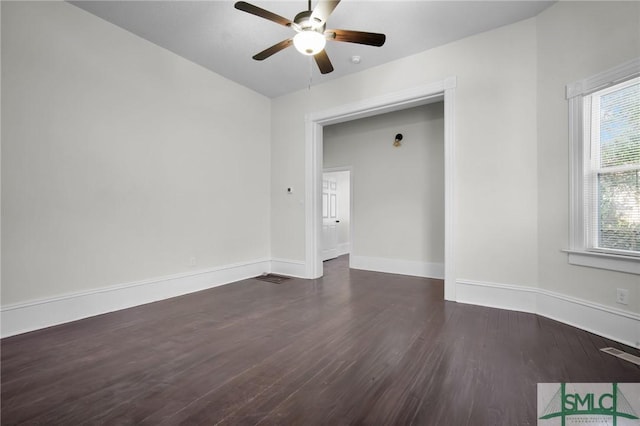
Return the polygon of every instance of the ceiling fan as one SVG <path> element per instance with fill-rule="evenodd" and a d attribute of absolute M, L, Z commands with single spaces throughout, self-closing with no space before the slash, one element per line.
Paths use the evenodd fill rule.
<path fill-rule="evenodd" d="M 235 2 L 235 8 L 293 29 L 296 33 L 293 37 L 282 41 L 253 56 L 253 59 L 261 61 L 292 45 L 302 54 L 314 57 L 316 63 L 322 74 L 326 74 L 335 70 L 324 48 L 327 40 L 331 41 L 348 42 L 381 47 L 385 42 L 386 38 L 385 34 L 357 31 L 333 29 L 326 30 L 326 21 L 341 0 L 319 0 L 314 9 L 311 9 L 311 0 L 308 0 L 308 10 L 298 13 L 292 21 L 288 19 L 256 6 L 243 1 Z"/>

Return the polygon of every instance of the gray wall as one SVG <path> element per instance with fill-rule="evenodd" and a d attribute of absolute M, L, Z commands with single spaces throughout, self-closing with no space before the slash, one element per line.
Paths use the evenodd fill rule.
<path fill-rule="evenodd" d="M 443 102 L 324 127 L 324 167 L 351 166 L 353 183 L 353 217 L 352 256 L 404 260 L 442 264 L 444 260 L 444 120 Z M 400 147 L 394 147 L 393 143 L 396 133 L 402 133 L 404 137 Z"/>

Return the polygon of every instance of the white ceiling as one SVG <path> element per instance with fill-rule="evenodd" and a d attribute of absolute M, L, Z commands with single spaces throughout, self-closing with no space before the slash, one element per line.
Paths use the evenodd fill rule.
<path fill-rule="evenodd" d="M 482 32 L 535 16 L 554 2 L 552 1 L 398 1 L 370 1 L 343 0 L 328 19 L 326 28 L 345 29 L 385 33 L 388 39 L 383 47 L 373 47 L 350 43 L 328 42 L 326 49 L 335 69 L 331 74 L 321 75 L 311 57 L 305 57 L 290 47 L 263 61 L 254 61 L 252 56 L 268 47 L 293 35 L 293 30 L 234 8 L 234 1 L 91 1 L 69 1 L 77 6 L 200 65 L 269 97 L 275 97 L 307 87 L 310 81 L 314 85 Z M 307 8 L 307 0 L 285 1 L 248 0 L 253 4 L 290 19 Z M 352 55 L 361 55 L 361 63 L 357 65 L 350 62 Z"/>

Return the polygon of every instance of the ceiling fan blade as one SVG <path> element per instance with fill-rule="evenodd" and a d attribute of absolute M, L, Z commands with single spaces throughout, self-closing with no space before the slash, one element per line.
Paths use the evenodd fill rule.
<path fill-rule="evenodd" d="M 325 31 L 325 36 L 330 40 L 362 44 L 381 47 L 385 43 L 386 39 L 385 34 L 346 30 L 333 29 Z"/>
<path fill-rule="evenodd" d="M 340 2 L 340 0 L 319 0 L 314 9 L 310 18 L 319 25 L 318 26 L 324 25 L 327 20 L 329 16 Z"/>
<path fill-rule="evenodd" d="M 293 39 L 290 38 L 282 41 L 272 46 L 253 56 L 253 59 L 260 61 L 263 60 L 288 47 L 293 43 Z"/>
<path fill-rule="evenodd" d="M 274 22 L 284 26 L 290 27 L 293 23 L 288 19 L 283 17 L 266 10 L 253 5 L 244 1 L 239 1 L 235 3 L 234 7 L 239 10 L 255 15 Z"/>
<path fill-rule="evenodd" d="M 322 51 L 315 55 L 314 54 L 314 58 L 320 70 L 321 74 L 326 74 L 332 72 L 334 69 L 330 60 L 325 50 Z"/>

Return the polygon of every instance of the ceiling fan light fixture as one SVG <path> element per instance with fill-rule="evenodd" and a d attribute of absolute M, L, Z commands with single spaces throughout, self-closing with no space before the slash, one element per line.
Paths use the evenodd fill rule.
<path fill-rule="evenodd" d="M 296 49 L 301 53 L 308 56 L 312 56 L 315 55 L 323 50 L 326 44 L 326 40 L 323 34 L 313 30 L 303 30 L 296 34 L 293 39 L 293 43 Z"/>
<path fill-rule="evenodd" d="M 236 9 L 276 23 L 295 31 L 295 36 L 284 40 L 269 47 L 253 56 L 254 60 L 261 61 L 285 49 L 293 44 L 298 52 L 307 56 L 313 56 L 321 74 L 331 73 L 334 69 L 325 49 L 326 41 L 355 43 L 372 46 L 382 46 L 385 42 L 386 36 L 383 34 L 349 30 L 326 30 L 326 21 L 341 0 L 317 0 L 316 5 L 312 10 L 311 0 L 308 0 L 308 9 L 297 14 L 293 20 L 288 19 L 269 11 L 243 1 L 238 1 L 233 5 Z"/>

